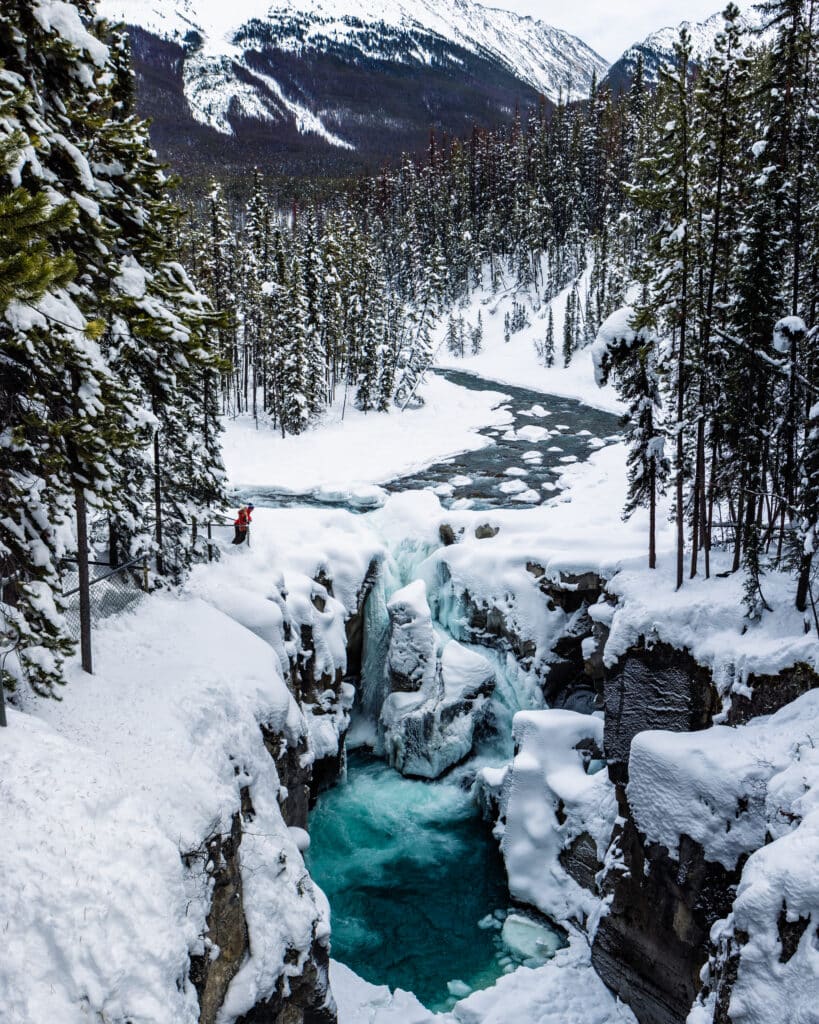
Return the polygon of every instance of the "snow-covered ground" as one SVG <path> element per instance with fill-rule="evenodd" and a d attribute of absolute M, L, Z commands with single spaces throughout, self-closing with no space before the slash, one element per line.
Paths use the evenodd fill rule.
<path fill-rule="evenodd" d="M 562 344 L 566 302 L 570 287 L 561 292 L 549 303 L 545 303 L 535 312 L 527 304 L 527 314 L 531 325 L 512 335 L 507 343 L 504 339 L 504 318 L 507 313 L 511 315 L 514 300 L 526 301 L 524 295 L 505 288 L 495 295 L 488 289 L 478 289 L 472 292 L 467 306 L 454 308 L 453 314 L 462 317 L 468 329 L 476 327 L 480 313 L 483 329 L 483 349 L 478 355 L 471 355 L 468 330 L 465 357 L 455 356 L 447 350 L 445 339 L 448 322 L 446 318 L 439 324 L 436 335 L 436 365 L 474 373 L 494 382 L 519 386 L 581 401 L 595 408 L 618 414 L 624 411 L 612 384 L 600 389 L 596 386 L 590 347 L 575 352 L 569 367 L 563 367 Z M 542 343 L 546 335 L 549 307 L 554 318 L 555 364 L 547 368 L 537 354 L 535 342 Z M 589 279 L 587 271 L 580 280 L 581 297 Z"/>
<path fill-rule="evenodd" d="M 605 656 L 610 663 L 641 635 L 686 647 L 724 682 L 724 690 L 741 687 L 751 672 L 772 672 L 800 660 L 819 668 L 819 644 L 793 611 L 789 581 L 771 575 L 762 584 L 775 610 L 756 624 L 743 618 L 737 577 L 692 580 L 674 592 L 673 539 L 665 505 L 659 513 L 658 571 L 647 571 L 647 515 L 640 510 L 625 524 L 621 517 L 626 485 L 624 445 L 613 444 L 564 469 L 559 496 L 533 509 L 445 510 L 431 490 L 397 494 L 366 516 L 342 509 L 256 509 L 250 547 L 226 548 L 222 562 L 197 567 L 182 594 L 160 593 L 94 631 L 96 674 L 87 678 L 75 665 L 61 703 L 26 698 L 0 739 L 0 795 L 6 839 L 4 861 L 14 883 L 0 888 L 0 922 L 6 953 L 0 960 L 0 991 L 9 1024 L 86 1021 L 89 1013 L 110 1019 L 192 1024 L 198 1017 L 196 995 L 187 976 L 189 952 L 201 952 L 210 887 L 200 852 L 208 835 L 227 832 L 248 785 L 257 818 L 242 842 L 242 866 L 252 955 L 230 986 L 227 1021 L 274 988 L 290 946 L 306 954 L 315 931 L 326 937 L 328 912 L 323 896 L 306 881 L 299 843 L 284 824 L 277 799 L 281 780 L 261 740 L 260 722 L 293 741 L 310 735 L 311 756 L 330 755 L 347 723 L 344 707 L 297 707 L 283 679 L 301 626 L 312 629 L 318 671 L 330 675 L 345 670 L 345 619 L 358 609 L 362 583 L 373 560 L 382 561 L 393 590 L 423 579 L 436 621 L 461 641 L 463 595 L 503 610 L 508 631 L 534 644 L 533 672 L 567 624 L 567 613 L 548 607 L 538 581 L 591 571 L 605 578 L 619 605 L 593 605 L 592 613 L 612 628 Z M 298 489 L 331 484 L 342 490 L 390 478 L 455 451 L 486 443 L 478 428 L 508 421 L 497 394 L 476 393 L 433 378 L 421 411 L 364 416 L 354 411 L 302 437 L 283 440 L 245 420 L 228 425 L 226 452 L 232 482 Z M 577 938 L 541 969 L 522 968 L 461 1001 L 449 1014 L 434 1016 L 411 996 L 368 985 L 339 964 L 332 969 L 343 1024 L 487 1024 L 518 1020 L 542 1024 L 631 1024 L 634 1017 L 607 992 L 592 969 L 584 943 Z M 802 724 L 782 712 L 772 723 L 684 738 L 693 767 L 705 759 L 738 765 L 735 781 L 715 796 L 733 801 L 743 784 L 756 785 L 765 764 L 765 827 L 781 824 L 781 809 L 805 816 L 802 828 L 775 832 L 776 842 L 751 855 L 727 935 L 765 917 L 761 941 L 770 939 L 771 876 L 798 888 L 805 880 L 775 852 L 800 845 L 814 852 L 811 795 L 798 806 L 795 786 L 809 760 L 806 746 L 816 707 L 808 700 Z M 531 787 L 605 819 L 612 809 L 602 779 L 530 756 L 552 726 L 537 713 L 520 721 L 522 745 L 517 788 L 507 795 L 515 817 L 531 815 Z M 632 794 L 641 827 L 673 846 L 674 818 L 656 815 L 651 779 L 670 779 L 665 802 L 673 805 L 677 769 L 664 761 L 671 739 L 648 735 L 635 747 Z M 526 385 L 583 396 L 594 380 L 578 358 L 576 378 L 526 364 L 524 335 L 496 344 L 486 330 L 487 349 L 473 367 Z M 519 864 L 522 893 L 541 865 L 555 862 L 554 811 L 545 802 L 538 842 L 508 822 L 508 861 Z M 742 953 L 749 1000 L 768 954 L 752 946 Z M 537 691 L 524 669 L 506 664 L 507 682 L 522 698 Z M 580 893 L 563 889 L 567 914 L 592 911 Z M 703 798 L 703 778 L 691 768 L 691 805 Z M 816 970 L 806 951 L 790 970 Z M 446 524 L 457 542 L 442 547 L 439 528 Z M 804 905 L 788 895 L 797 915 Z"/>
<path fill-rule="evenodd" d="M 197 597 L 158 594 L 94 631 L 95 675 L 87 676 L 74 666 L 62 701 L 30 700 L 23 713 L 12 710 L 0 744 L 0 785 L 7 883 L 0 890 L 2 1019 L 10 1024 L 132 1020 L 163 1024 L 196 1024 L 200 1017 L 196 993 L 188 975 L 190 953 L 207 953 L 202 941 L 210 898 L 207 839 L 228 833 L 241 804 L 240 788 L 249 787 L 255 818 L 240 844 L 244 901 L 251 953 L 234 980 L 228 998 L 230 1014 L 239 1015 L 273 992 L 280 974 L 299 970 L 291 951 L 303 962 L 316 933 L 329 935 L 329 912 L 323 896 L 308 880 L 296 841 L 282 820 L 277 799 L 281 782 L 263 742 L 260 724 L 294 742 L 306 729 L 304 718 L 284 682 L 274 650 L 263 641 Z"/>
<path fill-rule="evenodd" d="M 260 486 L 300 492 L 316 489 L 356 489 L 363 485 L 380 483 L 411 473 L 460 452 L 477 450 L 490 442 L 478 431 L 490 425 L 502 426 L 512 422 L 509 412 L 499 407 L 503 401 L 503 392 L 475 392 L 455 385 L 430 374 L 422 392 L 426 403 L 420 409 L 392 410 L 387 413 L 357 411 L 350 395 L 345 406 L 341 396 L 319 425 L 301 435 L 284 438 L 269 425 L 260 424 L 258 429 L 249 415 L 227 421 L 223 449 L 228 478 L 233 486 Z"/>

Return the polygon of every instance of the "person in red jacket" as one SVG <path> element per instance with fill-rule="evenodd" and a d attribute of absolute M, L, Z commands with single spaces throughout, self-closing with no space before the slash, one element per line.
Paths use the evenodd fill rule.
<path fill-rule="evenodd" d="M 246 539 L 248 535 L 249 526 L 252 521 L 252 513 L 254 506 L 251 502 L 240 508 L 237 517 L 234 522 L 235 535 L 232 543 L 235 545 L 242 544 Z"/>

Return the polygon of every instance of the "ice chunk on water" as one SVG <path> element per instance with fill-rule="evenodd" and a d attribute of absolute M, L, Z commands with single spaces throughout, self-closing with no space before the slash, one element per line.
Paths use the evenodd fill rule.
<path fill-rule="evenodd" d="M 565 450 L 558 446 L 552 446 L 547 449 L 548 452 L 556 453 L 564 451 Z"/>
<path fill-rule="evenodd" d="M 520 415 L 533 416 L 531 417 L 544 418 L 553 414 L 547 410 L 540 404 L 534 404 L 531 409 L 523 411 Z"/>
<path fill-rule="evenodd" d="M 529 470 L 524 468 L 518 467 L 508 467 L 504 472 L 507 476 L 519 477 L 528 476 Z"/>
<path fill-rule="evenodd" d="M 568 455 L 560 458 L 559 462 L 566 463 L 573 463 L 578 461 L 577 457 L 573 455 Z"/>
<path fill-rule="evenodd" d="M 547 925 L 519 914 L 510 914 L 505 920 L 501 933 L 502 942 L 512 953 L 527 960 L 534 959 L 542 963 L 551 958 L 564 944 L 560 935 Z"/>
<path fill-rule="evenodd" d="M 451 995 L 459 999 L 464 998 L 472 993 L 472 989 L 466 983 L 458 979 L 452 980 L 447 983 L 447 988 L 450 994 Z"/>
<path fill-rule="evenodd" d="M 543 427 L 532 425 L 528 425 L 521 428 L 516 432 L 515 439 L 535 442 L 541 440 L 548 435 L 548 431 Z"/>
<path fill-rule="evenodd" d="M 467 475 L 459 474 L 451 478 L 450 482 L 453 487 L 461 487 L 468 486 L 473 482 L 473 478 Z"/>
<path fill-rule="evenodd" d="M 526 484 L 521 481 L 516 479 L 512 479 L 504 482 L 498 485 L 498 490 L 505 494 L 512 495 L 527 490 Z"/>
<path fill-rule="evenodd" d="M 329 487 L 318 487 L 312 493 L 317 500 L 334 505 L 344 505 L 356 508 L 379 508 L 383 506 L 387 497 L 385 489 L 376 485 L 364 484 L 353 484 L 349 488 Z"/>
<path fill-rule="evenodd" d="M 445 482 L 440 484 L 433 488 L 433 493 L 442 497 L 448 497 L 453 494 L 455 487 L 452 483 Z"/>
<path fill-rule="evenodd" d="M 541 501 L 541 496 L 538 491 L 532 489 L 528 489 L 512 496 L 512 500 L 517 502 L 524 503 L 539 504 Z"/>

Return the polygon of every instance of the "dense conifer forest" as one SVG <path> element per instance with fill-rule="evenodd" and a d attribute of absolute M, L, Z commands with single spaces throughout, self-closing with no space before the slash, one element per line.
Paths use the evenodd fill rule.
<path fill-rule="evenodd" d="M 89 532 L 104 531 L 112 562 L 149 551 L 159 571 L 179 575 L 202 551 L 202 525 L 226 502 L 219 447 L 220 417 L 250 414 L 286 435 L 303 432 L 339 401 L 373 413 L 420 402 L 418 386 L 433 363 L 441 319 L 448 323 L 444 341 L 455 353 L 481 349 L 482 322 L 466 323 L 459 309 L 474 289 L 517 293 L 508 335 L 569 285 L 565 327 L 558 339 L 550 317 L 537 350 L 548 365 L 595 343 L 601 379 L 612 376 L 628 406 L 630 496 L 624 515 L 672 490 L 678 531 L 677 581 L 709 571 L 712 546 L 731 545 L 735 570 L 745 570 L 748 615 L 765 614 L 765 567 L 790 565 L 799 610 L 810 609 L 816 593 L 814 554 L 819 528 L 819 179 L 816 163 L 819 139 L 819 19 L 812 0 L 773 0 L 764 5 L 771 45 L 741 32 L 731 5 L 714 56 L 695 67 L 685 31 L 656 89 L 646 86 L 639 67 L 629 90 L 617 98 L 596 86 L 586 102 L 517 112 L 511 123 L 458 140 L 432 137 L 425 159 L 409 160 L 319 202 L 295 203 L 270 192 L 260 169 L 247 205 L 228 203 L 218 182 L 191 211 L 180 212 L 135 110 L 125 34 L 94 20 L 89 0 L 76 4 L 83 15 L 56 36 L 43 5 L 15 0 L 0 12 L 0 295 L 3 374 L 0 395 L 0 559 L 23 644 L 22 662 L 37 689 L 52 691 L 71 644 L 61 612 L 61 557 L 88 548 Z"/>

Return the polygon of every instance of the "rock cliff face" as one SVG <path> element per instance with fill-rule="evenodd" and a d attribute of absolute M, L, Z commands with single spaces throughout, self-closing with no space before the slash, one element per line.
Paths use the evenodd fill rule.
<path fill-rule="evenodd" d="M 605 716 L 604 749 L 612 781 L 623 786 L 627 781 L 627 769 L 631 742 L 636 734 L 647 729 L 665 729 L 673 731 L 692 731 L 709 726 L 721 705 L 709 672 L 697 664 L 689 654 L 664 644 L 657 644 L 650 648 L 638 647 L 628 652 L 613 669 L 605 673 L 603 688 Z"/>
<path fill-rule="evenodd" d="M 611 898 L 610 910 L 598 927 L 593 948 L 593 963 L 605 982 L 630 1005 L 642 1024 L 683 1024 L 702 986 L 700 972 L 713 951 L 709 937 L 713 924 L 730 914 L 746 858 L 744 854 L 731 869 L 707 857 L 701 845 L 689 835 L 680 834 L 679 847 L 674 853 L 640 833 L 627 797 L 629 747 L 634 736 L 643 730 L 661 729 L 673 732 L 693 732 L 710 727 L 718 712 L 728 725 L 739 725 L 763 714 L 771 714 L 819 684 L 819 677 L 803 664 L 776 676 L 751 676 L 744 694 L 731 696 L 725 708 L 708 671 L 697 664 L 688 653 L 660 643 L 649 649 L 641 646 L 629 651 L 606 675 L 603 686 L 606 713 L 604 747 L 610 776 L 616 787 L 620 821 L 612 838 L 613 866 L 601 881 L 601 894 Z M 728 1021 L 727 1008 L 731 985 L 730 958 L 724 958 L 729 967 L 722 970 L 720 1004 L 723 1021 Z"/>
<path fill-rule="evenodd" d="M 250 951 L 239 856 L 244 830 L 253 823 L 255 815 L 249 788 L 243 787 L 241 811 L 234 815 L 229 835 L 214 834 L 205 845 L 212 891 L 204 954 L 191 957 L 190 976 L 197 990 L 200 1008 L 200 1024 L 216 1024 L 231 982 Z M 281 975 L 273 997 L 259 1004 L 241 1018 L 237 1024 L 336 1024 L 337 1015 L 329 984 L 329 949 L 326 941 L 320 941 L 314 921 L 312 945 L 306 958 L 293 949 L 288 955 L 295 972 Z M 309 759 L 305 759 L 306 741 L 290 746 L 269 730 L 262 728 L 265 745 L 275 762 L 285 797 L 279 804 L 287 826 L 306 829 L 311 775 Z"/>
<path fill-rule="evenodd" d="M 560 774 L 551 775 L 548 750 L 555 751 L 555 733 L 565 727 L 554 711 L 521 713 L 515 720 L 518 758 L 505 771 L 485 770 L 480 791 L 487 815 L 496 821 L 513 892 L 524 902 L 591 929 L 593 964 L 604 981 L 629 1005 L 642 1024 L 684 1024 L 695 1002 L 710 999 L 708 1021 L 732 1023 L 729 1006 L 743 951 L 754 948 L 754 936 L 737 922 L 737 895 L 748 882 L 743 872 L 750 855 L 779 836 L 765 831 L 764 813 L 780 815 L 784 832 L 798 824 L 799 816 L 776 794 L 765 811 L 766 787 L 753 756 L 737 769 L 738 797 L 722 822 L 723 809 L 709 802 L 708 787 L 720 789 L 723 765 L 710 763 L 703 770 L 702 818 L 717 821 L 716 835 L 745 832 L 734 857 L 720 858 L 690 823 L 690 808 L 698 803 L 683 789 L 683 773 L 696 781 L 698 766 L 670 749 L 664 752 L 667 775 L 657 805 L 670 800 L 667 813 L 679 835 L 667 846 L 643 832 L 629 798 L 629 769 L 635 737 L 659 730 L 654 743 L 663 749 L 675 733 L 684 741 L 679 750 L 697 750 L 695 737 L 707 730 L 706 744 L 737 744 L 737 729 L 714 729 L 715 723 L 739 728 L 781 710 L 819 685 L 819 675 L 803 663 L 775 675 L 754 675 L 726 694 L 688 651 L 641 639 L 608 667 L 602 658 L 615 606 L 597 577 L 551 580 L 539 565 L 526 565 L 550 607 L 566 613 L 559 632 L 549 640 L 553 658 L 541 676 L 544 695 L 552 708 L 570 706 L 567 701 L 587 687 L 604 713 L 601 749 L 588 751 L 593 764 L 602 757 L 616 802 L 601 855 L 601 837 L 571 823 L 591 819 L 589 798 L 581 809 L 559 797 Z M 508 611 L 476 600 L 465 592 L 459 605 L 466 639 L 512 653 L 529 667 L 534 645 L 511 627 Z M 789 903 L 780 909 L 775 930 L 780 963 L 788 963 L 813 925 L 813 915 Z M 536 839 L 522 843 L 516 832 L 528 776 L 535 767 L 536 798 L 529 805 L 524 820 L 541 822 Z M 523 750 L 519 742 L 527 727 L 549 737 Z M 598 921 L 573 883 L 607 908 Z M 651 773 L 643 768 L 644 803 L 652 804 Z M 559 759 L 564 771 L 580 748 L 572 743 Z M 544 897 L 545 878 L 558 879 L 560 883 Z M 686 812 L 676 813 L 678 771 L 680 802 L 688 801 Z M 730 923 L 712 940 L 712 927 L 719 921 Z M 572 795 L 585 791 L 575 784 Z"/>

